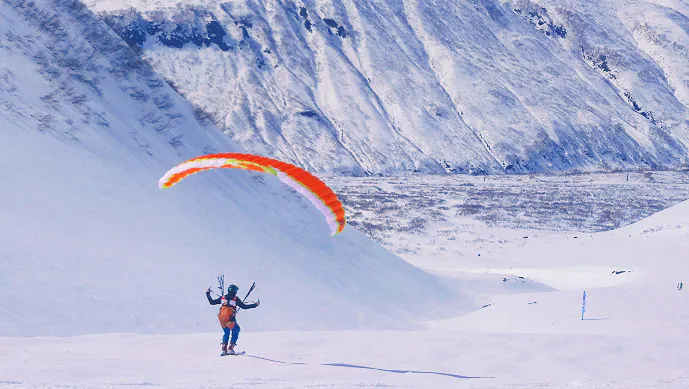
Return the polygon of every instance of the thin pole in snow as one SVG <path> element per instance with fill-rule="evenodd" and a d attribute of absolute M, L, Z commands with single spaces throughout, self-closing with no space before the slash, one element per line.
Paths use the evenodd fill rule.
<path fill-rule="evenodd" d="M 583 292 L 582 303 L 581 320 L 584 320 L 585 309 L 586 305 L 586 291 Z"/>

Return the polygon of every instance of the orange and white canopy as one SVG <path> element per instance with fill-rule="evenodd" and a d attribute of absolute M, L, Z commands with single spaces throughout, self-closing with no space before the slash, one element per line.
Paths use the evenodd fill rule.
<path fill-rule="evenodd" d="M 201 171 L 219 168 L 237 168 L 267 173 L 278 177 L 281 181 L 307 198 L 325 217 L 330 227 L 332 235 L 340 233 L 346 225 L 345 213 L 341 203 L 333 191 L 323 182 L 308 172 L 294 165 L 273 159 L 250 154 L 234 153 L 221 153 L 202 156 L 190 159 L 170 169 L 159 181 L 159 187 L 162 189 L 171 187 L 188 176 Z"/>

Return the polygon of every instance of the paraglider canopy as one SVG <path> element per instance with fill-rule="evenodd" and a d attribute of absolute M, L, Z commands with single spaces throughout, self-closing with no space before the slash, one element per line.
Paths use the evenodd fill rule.
<path fill-rule="evenodd" d="M 170 169 L 158 182 L 161 189 L 170 188 L 188 176 L 201 171 L 219 168 L 236 168 L 267 173 L 277 177 L 281 181 L 304 196 L 324 215 L 333 235 L 340 233 L 346 225 L 345 213 L 341 203 L 333 191 L 322 181 L 305 170 L 291 164 L 273 159 L 250 154 L 236 153 L 222 153 L 202 156 L 190 159 Z"/>

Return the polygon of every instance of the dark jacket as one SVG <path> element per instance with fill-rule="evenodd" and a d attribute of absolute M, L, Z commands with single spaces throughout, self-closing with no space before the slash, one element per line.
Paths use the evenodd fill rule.
<path fill-rule="evenodd" d="M 254 303 L 250 304 L 245 304 L 238 296 L 236 299 L 237 307 L 241 308 L 242 309 L 249 309 L 256 308 L 258 304 Z M 219 297 L 216 299 L 212 299 L 209 292 L 207 292 L 206 295 L 208 300 L 211 305 L 217 305 L 221 304 L 222 297 Z M 231 300 L 237 296 L 226 294 L 225 297 L 228 301 Z"/>

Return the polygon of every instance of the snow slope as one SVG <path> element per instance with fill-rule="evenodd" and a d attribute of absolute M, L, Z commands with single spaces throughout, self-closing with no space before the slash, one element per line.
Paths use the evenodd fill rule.
<path fill-rule="evenodd" d="M 674 234 L 628 235 L 627 229 L 679 225 L 689 218 L 689 201 L 626 229 L 572 238 L 566 235 L 543 233 L 523 244 L 497 243 L 492 255 L 484 260 L 487 270 L 467 272 L 476 260 L 468 257 L 455 257 L 455 266 L 435 269 L 460 287 L 484 293 L 491 303 L 482 309 L 447 320 L 430 321 L 428 329 L 409 331 L 273 331 L 243 334 L 241 346 L 248 351 L 248 356 L 217 358 L 217 334 L 164 335 L 115 334 L 66 338 L 1 338 L 0 375 L 8 388 L 77 386 L 87 388 L 155 386 L 178 388 L 232 387 L 237 388 L 348 388 L 357 387 L 434 388 L 689 388 L 689 336 L 689 315 L 686 310 L 689 290 L 677 291 L 676 284 L 689 278 L 687 256 L 688 226 L 676 229 Z M 520 275 L 528 276 L 551 288 L 537 287 L 531 279 L 524 280 L 530 287 L 514 288 Z M 583 289 L 588 293 L 585 320 L 581 320 L 581 301 Z M 499 230 L 485 229 L 485 236 Z M 500 278 L 511 277 L 507 283 Z"/>
<path fill-rule="evenodd" d="M 626 234 L 640 236 L 654 235 L 675 236 L 681 242 L 683 237 L 689 236 L 689 201 L 688 201 L 666 209 L 644 220 L 617 231 L 615 232 L 622 235 Z M 689 245 L 689 241 L 684 240 L 683 244 Z"/>
<path fill-rule="evenodd" d="M 597 171 L 679 167 L 689 162 L 688 57 L 689 42 L 687 8 L 684 1 L 490 0 L 454 1 L 235 1 L 197 0 L 188 2 L 133 0 L 86 0 L 89 7 L 97 11 L 124 40 L 143 53 L 152 66 L 245 149 L 286 159 L 313 170 L 346 174 L 390 174 L 413 171 L 463 173 Z"/>
<path fill-rule="evenodd" d="M 195 154 L 239 150 L 211 124 L 201 124 L 190 107 L 99 19 L 77 1 L 47 0 L 33 2 L 5 1 L 0 4 L 0 195 L 0 336 L 55 336 L 111 332 L 168 333 L 218 330 L 214 310 L 207 304 L 203 291 L 215 283 L 215 275 L 224 273 L 228 282 L 239 283 L 242 295 L 252 280 L 259 286 L 250 299 L 262 298 L 261 308 L 240 315 L 247 328 L 296 329 L 400 328 L 411 325 L 405 304 L 429 305 L 428 317 L 474 306 L 435 278 L 407 264 L 350 228 L 332 239 L 322 216 L 297 194 L 266 177 L 243 172 L 213 172 L 193 177 L 171 190 L 159 191 L 157 181 L 168 168 Z"/>

